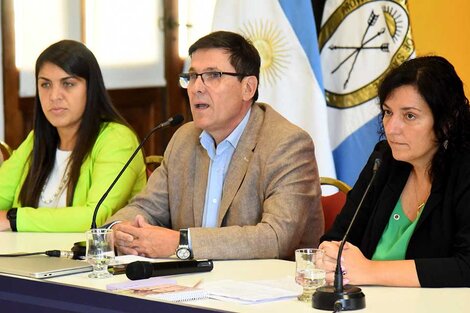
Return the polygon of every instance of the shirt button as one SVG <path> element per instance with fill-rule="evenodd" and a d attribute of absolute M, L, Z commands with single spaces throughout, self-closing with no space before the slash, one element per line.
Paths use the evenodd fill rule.
<path fill-rule="evenodd" d="M 217 203 L 217 199 L 215 198 L 213 199 L 212 200 L 212 201 L 214 204 Z"/>

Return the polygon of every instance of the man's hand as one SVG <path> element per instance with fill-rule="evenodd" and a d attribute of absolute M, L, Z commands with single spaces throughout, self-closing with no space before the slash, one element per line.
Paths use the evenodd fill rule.
<path fill-rule="evenodd" d="M 152 258 L 165 257 L 173 255 L 178 246 L 180 234 L 176 231 L 158 226 L 154 226 L 147 223 L 142 216 L 137 215 L 133 222 L 124 222 L 116 224 L 113 228 L 115 235 L 115 244 L 119 252 L 123 254 L 127 254 L 138 255 Z"/>

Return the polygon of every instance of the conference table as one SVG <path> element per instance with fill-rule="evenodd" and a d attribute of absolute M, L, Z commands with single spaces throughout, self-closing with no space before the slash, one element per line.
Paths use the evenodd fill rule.
<path fill-rule="evenodd" d="M 162 301 L 151 300 L 115 294 L 106 290 L 106 284 L 128 281 L 126 275 L 116 275 L 110 278 L 100 279 L 88 278 L 88 272 L 70 275 L 45 279 L 34 279 L 4 274 L 0 274 L 0 312 L 6 307 L 12 308 L 25 302 L 36 304 L 34 312 L 41 312 L 40 308 L 41 296 L 46 296 L 59 294 L 62 296 L 44 303 L 44 312 L 65 312 L 58 307 L 45 309 L 47 305 L 56 303 L 58 298 L 65 302 L 70 301 L 74 303 L 70 308 L 71 312 L 215 312 L 261 312 L 278 313 L 327 312 L 313 309 L 310 304 L 298 301 L 296 298 L 255 304 L 243 304 L 210 299 L 198 300 L 175 304 Z M 366 298 L 366 307 L 360 312 L 469 312 L 467 301 L 470 296 L 470 288 L 400 288 L 373 286 L 361 286 Z M 213 282 L 224 280 L 248 281 L 293 279 L 295 274 L 295 262 L 271 259 L 264 260 L 234 260 L 214 261 L 214 269 L 210 272 L 170 276 L 179 284 L 190 285 L 196 281 Z M 52 250 L 70 250 L 74 242 L 85 240 L 83 233 L 24 233 L 0 232 L 0 254 Z M 105 302 L 117 303 L 117 308 L 104 308 L 99 306 Z"/>

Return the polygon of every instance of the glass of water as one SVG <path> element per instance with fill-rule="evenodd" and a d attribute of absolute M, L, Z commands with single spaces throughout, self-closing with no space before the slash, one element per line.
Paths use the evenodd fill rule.
<path fill-rule="evenodd" d="M 91 229 L 86 232 L 86 259 L 89 264 L 93 266 L 93 272 L 88 275 L 91 278 L 106 278 L 113 276 L 108 271 L 108 265 L 113 261 L 115 256 L 114 247 L 114 238 L 112 229 Z"/>
<path fill-rule="evenodd" d="M 300 301 L 311 302 L 313 294 L 317 288 L 324 285 L 326 281 L 326 274 L 325 270 L 318 268 L 318 264 L 323 261 L 324 251 L 320 249 L 308 248 L 298 249 L 295 251 L 296 271 L 295 279 L 297 284 L 301 285 L 303 288 L 303 293 L 298 298 Z"/>

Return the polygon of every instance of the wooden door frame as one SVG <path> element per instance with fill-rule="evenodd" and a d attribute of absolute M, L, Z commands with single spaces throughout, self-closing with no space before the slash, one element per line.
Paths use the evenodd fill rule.
<path fill-rule="evenodd" d="M 19 106 L 19 73 L 16 67 L 15 60 L 15 43 L 14 20 L 14 0 L 3 0 L 1 3 L 2 25 L 2 38 L 3 72 L 4 113 L 5 123 L 5 140 L 12 148 L 16 148 L 24 139 L 24 122 L 22 113 Z"/>
<path fill-rule="evenodd" d="M 178 21 L 178 0 L 164 0 L 164 41 L 165 47 L 164 51 L 165 59 L 165 76 L 167 84 L 167 107 L 168 117 L 178 114 L 182 114 L 186 122 L 191 121 L 192 119 L 187 97 L 186 91 L 179 87 L 179 75 L 181 72 L 183 67 L 184 61 L 179 55 L 179 49 L 178 40 L 179 42 Z"/>

